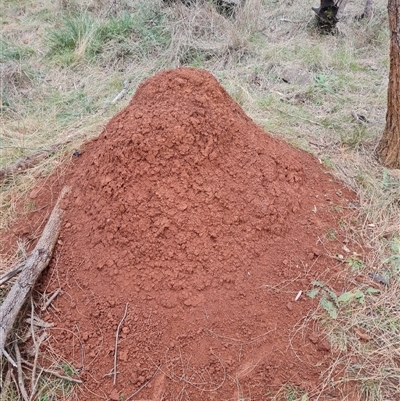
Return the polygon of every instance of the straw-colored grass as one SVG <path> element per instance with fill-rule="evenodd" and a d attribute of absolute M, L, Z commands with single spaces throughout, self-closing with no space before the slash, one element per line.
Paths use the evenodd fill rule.
<path fill-rule="evenodd" d="M 2 37 L 0 41 L 1 94 L 0 101 L 0 167 L 58 143 L 70 141 L 67 145 L 25 173 L 12 176 L 0 188 L 0 229 L 7 229 L 18 217 L 16 203 L 29 203 L 27 195 L 38 178 L 46 176 L 64 161 L 85 141 L 99 134 L 105 123 L 127 103 L 141 81 L 162 69 L 188 65 L 209 70 L 253 119 L 267 131 L 313 154 L 332 171 L 334 175 L 357 193 L 359 201 L 351 221 L 342 222 L 349 239 L 356 242 L 363 253 L 343 261 L 343 267 L 349 271 L 349 292 L 364 292 L 363 304 L 354 300 L 345 305 L 339 305 L 337 319 L 330 319 L 322 308 L 316 315 L 326 331 L 338 356 L 330 371 L 325 372 L 326 386 L 340 386 L 347 382 L 356 386 L 360 399 L 374 401 L 395 399 L 399 396 L 400 378 L 400 304 L 399 297 L 400 245 L 400 173 L 381 168 L 376 159 L 375 148 L 384 128 L 389 57 L 386 1 L 376 0 L 374 17 L 369 21 L 354 19 L 362 12 L 363 2 L 349 1 L 345 18 L 339 23 L 337 35 L 321 35 L 316 31 L 312 9 L 319 1 L 278 2 L 271 0 L 247 0 L 232 19 L 219 15 L 211 1 L 204 1 L 190 8 L 178 3 L 168 6 L 160 0 L 91 1 L 69 0 L 50 1 L 6 0 L 2 8 Z M 390 286 L 381 286 L 379 294 L 373 294 L 351 277 L 359 275 L 367 276 L 372 272 L 384 276 Z M 0 272 L 22 257 L 26 244 L 20 243 L 18 250 L 11 254 L 1 246 Z M 277 399 L 307 399 L 305 394 L 289 384 L 276 395 Z M 49 391 L 56 387 L 45 386 L 41 399 L 65 398 L 66 387 L 55 393 Z M 11 381 L 4 399 L 17 401 L 20 395 Z M 124 82 L 129 82 L 128 94 L 113 106 L 109 104 L 123 88 Z M 359 332 L 365 333 L 368 340 L 360 340 Z"/>

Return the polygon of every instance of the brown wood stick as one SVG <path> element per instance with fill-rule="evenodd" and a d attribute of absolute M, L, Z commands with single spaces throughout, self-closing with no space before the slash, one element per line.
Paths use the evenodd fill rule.
<path fill-rule="evenodd" d="M 21 273 L 14 284 L 4 301 L 0 307 L 0 352 L 5 355 L 5 348 L 7 337 L 12 328 L 18 314 L 28 295 L 34 286 L 40 274 L 47 266 L 51 259 L 54 247 L 58 237 L 61 226 L 61 220 L 63 211 L 60 207 L 60 201 L 70 189 L 68 187 L 64 187 L 61 192 L 54 208 L 33 252 L 27 259 Z"/>

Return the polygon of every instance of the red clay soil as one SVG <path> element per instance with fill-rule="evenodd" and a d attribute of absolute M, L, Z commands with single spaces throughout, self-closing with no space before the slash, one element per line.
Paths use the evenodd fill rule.
<path fill-rule="evenodd" d="M 42 317 L 55 324 L 47 344 L 52 353 L 60 355 L 78 370 L 84 384 L 77 389 L 80 401 L 98 400 L 267 400 L 286 384 L 299 387 L 311 395 L 318 392 L 321 374 L 331 361 L 330 343 L 315 328 L 305 322 L 318 304 L 305 295 L 312 280 L 340 275 L 340 268 L 331 256 L 342 248 L 338 226 L 339 212 L 355 196 L 331 177 L 313 157 L 269 136 L 250 119 L 208 72 L 187 68 L 161 72 L 141 85 L 128 106 L 112 119 L 99 137 L 85 145 L 82 154 L 71 163 L 65 181 L 73 189 L 63 205 L 66 210 L 60 240 L 50 267 L 42 279 L 39 289 L 48 293 L 60 287 L 64 293 L 53 302 L 55 308 Z M 116 385 L 113 374 L 115 343 L 118 334 Z M 336 241 L 328 241 L 327 233 L 337 231 Z"/>

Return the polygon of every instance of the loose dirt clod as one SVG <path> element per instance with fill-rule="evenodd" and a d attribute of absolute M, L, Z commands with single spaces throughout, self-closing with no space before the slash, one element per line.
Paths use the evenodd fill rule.
<path fill-rule="evenodd" d="M 75 367 L 80 367 L 85 386 L 79 395 L 79 400 L 108 399 L 125 399 L 141 389 L 136 398 L 152 400 L 184 400 L 265 399 L 288 383 L 311 393 L 318 390 L 321 372 L 330 360 L 329 344 L 306 325 L 298 329 L 315 305 L 305 294 L 296 299 L 296 295 L 309 289 L 309 281 L 341 271 L 330 256 L 341 248 L 339 233 L 334 241 L 326 241 L 325 234 L 338 229 L 339 209 L 355 196 L 333 180 L 311 156 L 271 137 L 254 124 L 209 73 L 197 69 L 183 68 L 159 73 L 142 84 L 128 106 L 112 119 L 98 138 L 86 144 L 82 157 L 74 159 L 65 180 L 73 188 L 65 204 L 65 223 L 52 265 L 42 283 L 49 291 L 62 287 L 64 294 L 54 301 L 55 311 L 44 317 L 56 323 L 49 345 Z M 113 387 L 114 346 L 117 328 L 128 302 L 129 309 L 119 332 L 116 385 Z"/>

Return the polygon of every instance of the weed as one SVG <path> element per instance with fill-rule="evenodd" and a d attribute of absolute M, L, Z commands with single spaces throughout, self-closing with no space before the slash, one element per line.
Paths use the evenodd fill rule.
<path fill-rule="evenodd" d="M 27 58 L 35 53 L 33 49 L 16 44 L 10 42 L 0 38 L 0 62 L 5 62 L 11 60 L 21 61 L 23 59 Z"/>
<path fill-rule="evenodd" d="M 353 130 L 349 132 L 345 132 L 341 134 L 341 142 L 349 147 L 354 149 L 358 148 L 364 144 L 369 135 L 367 128 L 363 125 L 356 125 Z"/>
<path fill-rule="evenodd" d="M 62 19 L 59 26 L 48 31 L 47 38 L 50 54 L 54 59 L 62 64 L 69 64 L 87 59 L 94 60 L 99 57 L 105 52 L 109 54 L 109 47 L 117 48 L 119 56 L 136 54 L 138 57 L 150 52 L 155 48 L 168 45 L 169 35 L 165 34 L 164 23 L 164 14 L 153 10 L 148 7 L 143 6 L 134 14 L 125 13 L 120 16 L 102 20 L 96 19 L 86 12 L 73 14 L 69 14 Z M 124 48 L 124 42 L 130 42 L 132 49 Z"/>
<path fill-rule="evenodd" d="M 322 159 L 322 162 L 325 167 L 329 169 L 333 169 L 334 165 L 334 163 L 331 159 L 331 158 L 327 156 Z"/>
<path fill-rule="evenodd" d="M 272 399 L 276 401 L 308 401 L 309 399 L 307 392 L 295 385 L 286 384 L 282 389 L 281 388 L 278 392 Z"/>
<path fill-rule="evenodd" d="M 331 228 L 329 230 L 328 228 L 326 235 L 329 240 L 334 241 L 336 240 L 337 236 L 336 230 Z"/>
<path fill-rule="evenodd" d="M 346 258 L 345 261 L 349 266 L 352 272 L 357 272 L 363 269 L 365 265 L 363 261 L 359 258 L 359 255 L 355 254 Z"/>
<path fill-rule="evenodd" d="M 49 45 L 50 54 L 62 56 L 58 59 L 68 64 L 80 60 L 86 56 L 92 56 L 100 51 L 101 45 L 99 31 L 99 23 L 86 13 L 75 15 L 69 15 L 64 17 L 59 28 L 53 29 L 47 33 L 47 41 Z"/>
<path fill-rule="evenodd" d="M 66 363 L 62 363 L 61 366 L 66 376 L 72 377 L 73 376 L 76 374 L 76 370 L 70 365 Z"/>

